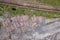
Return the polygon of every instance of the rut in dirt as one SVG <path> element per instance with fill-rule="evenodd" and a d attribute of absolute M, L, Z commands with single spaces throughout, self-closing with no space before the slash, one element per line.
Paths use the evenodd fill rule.
<path fill-rule="evenodd" d="M 13 1 L 13 2 L 9 0 L 0 0 L 0 3 L 2 3 L 10 5 L 21 6 L 26 8 L 30 8 L 40 10 L 42 10 L 53 11 L 51 10 L 56 11 L 60 11 L 60 7 L 55 7 L 47 5 L 43 5 L 39 4 L 41 5 L 37 4 L 31 4 L 27 3 L 17 2 Z"/>

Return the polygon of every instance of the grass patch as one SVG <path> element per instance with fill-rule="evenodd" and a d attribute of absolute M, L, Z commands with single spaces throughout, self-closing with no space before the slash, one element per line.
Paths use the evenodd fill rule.
<path fill-rule="evenodd" d="M 1 10 L 4 12 L 5 11 L 9 13 L 9 16 L 13 16 L 20 15 L 28 15 L 30 17 L 34 15 L 39 16 L 43 16 L 47 18 L 60 18 L 60 12 L 48 11 L 38 10 L 34 10 L 29 8 L 25 8 L 21 7 L 13 6 L 5 4 L 0 4 L 1 5 L 3 5 L 3 9 L 5 10 Z M 2 15 L 2 14 L 1 13 L 1 15 Z"/>
<path fill-rule="evenodd" d="M 37 2 L 50 5 L 55 6 L 60 6 L 60 0 L 36 0 Z"/>
<path fill-rule="evenodd" d="M 4 13 L 0 12 L 0 16 L 3 16 L 3 14 Z"/>
<path fill-rule="evenodd" d="M 3 25 L 2 22 L 0 22 L 0 29 Z"/>
<path fill-rule="evenodd" d="M 50 22 L 45 25 L 48 25 L 53 23 L 55 22 Z"/>

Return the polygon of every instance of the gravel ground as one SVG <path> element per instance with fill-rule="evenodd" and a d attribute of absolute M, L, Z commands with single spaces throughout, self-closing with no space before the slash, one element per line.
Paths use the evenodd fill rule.
<path fill-rule="evenodd" d="M 26 14 L 25 16 L 17 16 L 10 18 L 5 19 L 2 21 L 3 25 L 3 26 L 0 30 L 0 40 L 60 40 L 59 36 L 60 34 L 59 30 L 60 32 L 60 20 L 59 22 L 60 19 L 59 18 L 51 19 L 47 19 L 43 17 L 39 16 L 33 16 L 30 20 L 29 18 Z M 47 25 L 45 24 L 49 22 L 53 22 L 54 20 L 54 23 Z"/>

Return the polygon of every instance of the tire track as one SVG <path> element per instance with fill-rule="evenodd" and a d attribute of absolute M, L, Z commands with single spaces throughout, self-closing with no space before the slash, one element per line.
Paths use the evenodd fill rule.
<path fill-rule="evenodd" d="M 60 8 L 51 6 L 45 5 L 34 4 L 30 4 L 19 2 L 14 2 L 6 0 L 4 1 L 0 1 L 0 3 L 2 3 L 10 5 L 21 6 L 22 7 L 35 9 L 40 10 L 42 10 L 53 11 L 51 10 L 56 11 L 60 11 Z"/>

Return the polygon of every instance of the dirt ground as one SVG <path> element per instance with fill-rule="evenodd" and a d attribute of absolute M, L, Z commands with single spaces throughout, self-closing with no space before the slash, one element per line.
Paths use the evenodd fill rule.
<path fill-rule="evenodd" d="M 60 18 L 54 19 L 47 19 L 41 16 L 35 16 L 31 17 L 31 20 L 27 15 L 23 16 L 20 16 L 19 15 L 9 18 L 7 18 L 2 20 L 3 26 L 0 30 L 0 40 L 60 40 Z M 56 8 L 49 5 L 41 5 L 32 0 L 17 0 L 19 1 L 15 0 L 0 0 L 1 1 L 6 3 L 8 3 L 6 2 L 11 3 L 9 2 L 14 3 L 17 5 L 18 4 L 23 6 L 24 7 L 33 8 L 37 8 L 40 9 L 38 8 L 42 9 L 51 10 L 55 10 L 60 11 L 60 8 Z M 27 3 L 28 3 L 28 4 L 27 5 Z M 51 23 L 48 23 L 49 22 Z M 46 23 L 46 24 L 45 25 L 45 23 Z M 47 24 L 49 25 L 46 25 Z"/>
<path fill-rule="evenodd" d="M 2 23 L 3 23 L 3 27 L 0 29 L 0 40 L 55 40 L 55 39 L 58 40 L 59 39 L 59 35 L 60 35 L 59 31 L 60 31 L 60 22 L 59 21 L 60 19 L 59 18 L 56 18 L 56 19 L 47 19 L 41 16 L 33 16 L 33 17 L 31 17 L 31 19 L 26 15 L 25 16 L 20 16 L 19 15 L 11 18 L 7 18 L 7 19 L 2 20 Z M 46 25 L 46 23 L 48 23 L 48 22 L 54 22 L 52 24 Z M 58 24 L 58 25 L 57 25 Z M 56 33 L 57 33 L 57 34 Z M 59 34 L 58 33 L 59 33 Z M 43 36 L 44 35 L 44 36 Z"/>
<path fill-rule="evenodd" d="M 35 17 L 37 16 L 33 16 L 30 20 L 28 16 L 16 16 L 14 17 L 13 17 L 9 19 L 10 18 L 5 19 L 1 22 L 3 22 L 3 27 L 2 32 L 5 32 L 4 34 L 4 38 L 3 36 L 2 34 L 4 33 L 1 34 L 2 36 L 0 36 L 1 37 L 3 37 L 0 39 L 3 40 L 15 40 L 13 39 L 18 40 L 18 39 L 13 38 L 13 36 L 12 36 L 15 30 L 16 34 L 19 33 L 19 35 L 23 35 L 21 34 L 25 35 L 22 33 L 24 33 L 30 28 L 37 28 L 35 27 L 38 23 L 43 25 L 44 21 L 44 18 L 40 16 L 38 17 L 39 16 Z M 10 35 L 12 37 L 9 39 Z M 20 38 L 19 40 L 21 40 Z M 13 32 L 13 33 L 12 34 L 12 32 Z M 9 35 L 6 35 L 7 34 Z M 19 36 L 19 37 L 20 37 L 21 36 Z"/>

